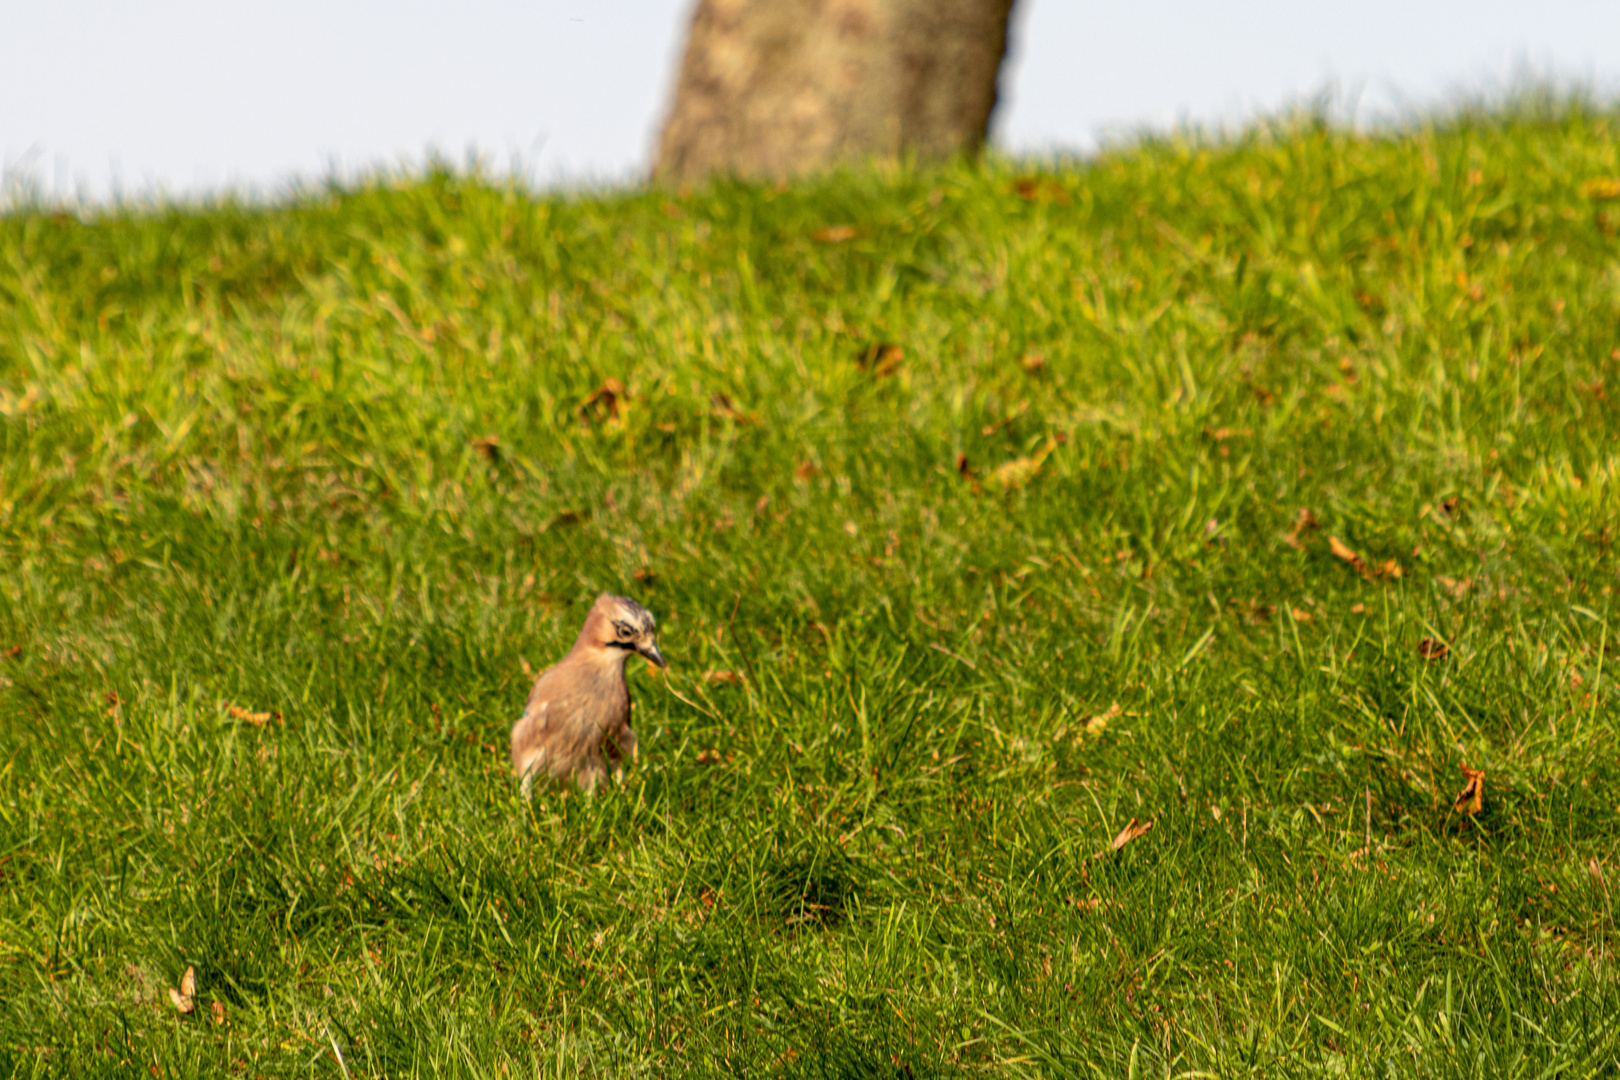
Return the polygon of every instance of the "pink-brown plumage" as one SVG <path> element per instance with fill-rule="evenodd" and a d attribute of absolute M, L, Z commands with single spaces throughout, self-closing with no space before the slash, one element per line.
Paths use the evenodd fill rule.
<path fill-rule="evenodd" d="M 522 717 L 514 725 L 511 736 L 511 763 L 526 796 L 536 775 L 561 780 L 571 777 L 588 792 L 637 753 L 637 739 L 630 725 L 631 703 L 623 667 L 631 652 L 639 654 L 662 667 L 666 665 L 656 646 L 656 622 L 646 609 L 626 598 L 604 594 L 596 600 L 570 652 L 536 679 Z"/>

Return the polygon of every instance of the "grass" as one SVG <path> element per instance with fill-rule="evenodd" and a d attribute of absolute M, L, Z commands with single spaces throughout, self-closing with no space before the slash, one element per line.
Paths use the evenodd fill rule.
<path fill-rule="evenodd" d="M 1468 113 L 1380 136 L 1289 118 L 1226 139 L 1148 138 L 1085 161 L 849 173 L 799 185 L 537 196 L 445 170 L 306 194 L 281 204 L 8 211 L 0 230 L 0 1075 L 1026 1077 L 1615 1075 L 1620 1058 L 1611 879 L 1620 873 L 1612 616 L 1620 522 L 1620 188 L 1619 113 L 1577 104 Z M 633 594 L 661 618 L 669 678 L 632 666 L 643 761 L 606 794 L 516 797 L 503 749 L 532 672 L 559 656 L 599 590 Z M 1466 767 L 1484 771 L 1480 811 L 1457 803 Z M 192 1015 L 169 1000 L 188 965 L 197 977 Z"/>

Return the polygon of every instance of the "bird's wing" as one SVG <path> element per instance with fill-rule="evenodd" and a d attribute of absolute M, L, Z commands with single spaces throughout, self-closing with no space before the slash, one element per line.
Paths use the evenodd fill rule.
<path fill-rule="evenodd" d="M 553 669 L 548 668 L 541 671 L 536 678 L 526 702 L 524 714 L 528 715 L 535 710 L 541 701 L 541 688 L 547 674 Z"/>
<path fill-rule="evenodd" d="M 525 709 L 524 719 L 527 719 L 534 735 L 540 735 L 547 731 L 548 724 L 548 718 L 551 702 L 543 699 L 537 700 L 535 695 L 531 694 L 531 698 Z"/>

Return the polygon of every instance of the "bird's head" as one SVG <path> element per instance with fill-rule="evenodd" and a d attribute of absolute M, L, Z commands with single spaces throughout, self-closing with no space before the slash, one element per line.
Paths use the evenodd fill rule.
<path fill-rule="evenodd" d="M 597 600 L 588 616 L 581 634 L 581 642 L 597 649 L 616 651 L 623 657 L 636 652 L 663 669 L 668 666 L 657 647 L 656 620 L 648 610 L 626 597 L 603 594 Z"/>

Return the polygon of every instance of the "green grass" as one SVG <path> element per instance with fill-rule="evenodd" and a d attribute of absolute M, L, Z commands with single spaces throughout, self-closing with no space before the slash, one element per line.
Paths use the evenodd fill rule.
<path fill-rule="evenodd" d="M 0 217 L 0 650 L 0 768 L 0 1075 L 531 1076 L 1592 1076 L 1620 1070 L 1612 893 L 1619 885 L 1613 599 L 1620 531 L 1619 113 L 1571 104 L 1468 114 L 1373 137 L 1301 117 L 1222 140 L 1146 139 L 1080 162 L 849 173 L 795 186 L 537 196 L 448 171 L 306 194 L 276 206 L 146 207 L 67 216 L 25 206 Z M 517 798 L 503 747 L 534 670 L 560 655 L 599 590 L 633 594 L 661 618 L 669 679 L 632 667 L 643 762 L 606 794 Z M 1486 771 L 1481 813 L 1454 810 L 1465 765 Z M 195 966 L 197 1014 L 180 1016 L 166 991 Z M 1104 852 L 1133 818 L 1152 831 Z"/>

